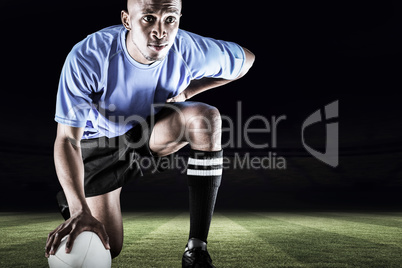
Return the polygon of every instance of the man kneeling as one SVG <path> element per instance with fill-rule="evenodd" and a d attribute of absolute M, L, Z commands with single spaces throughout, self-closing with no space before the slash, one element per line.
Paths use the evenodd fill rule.
<path fill-rule="evenodd" d="M 64 191 L 58 197 L 66 221 L 49 234 L 46 246 L 46 256 L 54 254 L 64 236 L 69 235 L 66 247 L 70 252 L 75 239 L 83 230 L 96 232 L 106 248 L 110 248 L 113 257 L 119 256 L 123 242 L 123 231 L 120 198 L 121 186 L 142 173 L 136 159 L 140 157 L 162 157 L 174 153 L 189 143 L 191 150 L 187 170 L 190 200 L 190 229 L 189 240 L 182 258 L 182 267 L 214 267 L 207 251 L 207 238 L 222 173 L 221 123 L 219 110 L 207 104 L 185 101 L 206 90 L 224 85 L 245 75 L 254 63 L 254 55 L 246 49 L 234 43 L 204 37 L 179 29 L 181 0 L 128 0 L 127 9 L 121 12 L 122 25 L 109 27 L 92 34 L 74 46 L 67 58 L 60 77 L 55 119 L 59 123 L 54 149 L 54 155 L 57 174 Z"/>

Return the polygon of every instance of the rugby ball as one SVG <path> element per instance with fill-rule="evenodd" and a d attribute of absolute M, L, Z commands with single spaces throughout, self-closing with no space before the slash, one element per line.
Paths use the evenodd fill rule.
<path fill-rule="evenodd" d="M 49 267 L 53 268 L 111 268 L 111 258 L 110 251 L 106 250 L 98 235 L 93 232 L 85 231 L 78 235 L 73 245 L 72 249 L 70 253 L 65 253 L 65 248 L 68 236 L 64 237 L 62 241 L 55 254 L 56 255 L 51 255 L 48 259 Z"/>

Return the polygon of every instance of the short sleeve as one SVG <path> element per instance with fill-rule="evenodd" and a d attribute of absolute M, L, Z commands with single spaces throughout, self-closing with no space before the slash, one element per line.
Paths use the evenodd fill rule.
<path fill-rule="evenodd" d="M 192 33 L 181 30 L 181 37 L 184 44 L 180 47 L 183 49 L 182 54 L 184 59 L 190 70 L 189 70 L 193 79 L 199 79 L 205 77 L 222 78 L 231 80 L 237 78 L 241 71 L 245 60 L 245 54 L 243 48 L 236 43 L 205 37 Z"/>
<path fill-rule="evenodd" d="M 92 103 L 91 94 L 96 86 L 98 74 L 96 70 L 97 63 L 90 57 L 83 56 L 80 50 L 76 48 L 74 48 L 67 57 L 62 70 L 59 82 L 56 105 L 55 121 L 67 125 L 75 127 L 85 127 L 89 112 L 92 107 Z"/>

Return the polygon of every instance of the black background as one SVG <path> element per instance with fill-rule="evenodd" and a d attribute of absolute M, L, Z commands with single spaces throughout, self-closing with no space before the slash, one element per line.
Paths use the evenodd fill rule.
<path fill-rule="evenodd" d="M 287 160 L 287 170 L 226 170 L 216 209 L 272 210 L 277 209 L 399 209 L 402 177 L 402 129 L 399 90 L 400 92 L 402 4 L 398 1 L 259 1 L 226 1 L 184 1 L 181 28 L 202 35 L 235 42 L 251 50 L 256 56 L 256 62 L 247 76 L 226 86 L 196 96 L 194 100 L 206 102 L 219 108 L 221 113 L 236 120 L 236 103 L 241 100 L 243 120 L 258 114 L 266 117 L 286 115 L 287 119 L 279 124 L 277 153 Z M 64 2 L 46 1 L 7 1 L 1 3 L 2 100 L 1 104 L 0 159 L 0 210 L 52 210 L 56 208 L 54 196 L 59 187 L 53 164 L 53 145 L 56 127 L 54 120 L 55 100 L 60 72 L 66 56 L 73 46 L 89 34 L 108 26 L 120 23 L 120 12 L 124 7 L 124 1 L 73 1 Z M 138 179 L 126 187 L 122 197 L 123 209 L 179 209 L 188 207 L 185 175 L 171 171 L 164 174 Z M 339 101 L 339 135 L 340 164 L 335 169 L 308 155 L 301 144 L 301 126 L 304 120 L 315 111 L 336 100 Z M 308 144 L 320 151 L 325 147 L 325 123 L 310 128 L 306 135 Z M 245 146 L 225 149 L 227 156 L 249 152 L 253 155 L 263 156 L 274 149 L 253 150 Z M 270 134 L 255 134 L 252 138 L 255 143 L 270 142 Z"/>

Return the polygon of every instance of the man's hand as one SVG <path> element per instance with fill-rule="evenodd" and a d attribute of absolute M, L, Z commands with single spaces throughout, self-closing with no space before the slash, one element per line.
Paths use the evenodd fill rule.
<path fill-rule="evenodd" d="M 102 242 L 106 249 L 110 249 L 109 238 L 106 232 L 104 225 L 93 217 L 89 212 L 83 212 L 72 216 L 72 217 L 59 226 L 53 231 L 49 233 L 46 245 L 45 251 L 45 255 L 47 258 L 51 255 L 54 255 L 61 242 L 62 238 L 69 234 L 66 245 L 66 253 L 70 253 L 74 243 L 74 241 L 78 235 L 84 231 L 91 231 L 96 233 L 100 238 Z"/>

